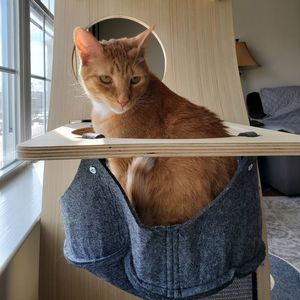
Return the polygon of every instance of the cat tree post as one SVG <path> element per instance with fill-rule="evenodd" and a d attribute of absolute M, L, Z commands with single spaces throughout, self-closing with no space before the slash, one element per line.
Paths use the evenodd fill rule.
<path fill-rule="evenodd" d="M 240 82 L 235 53 L 231 1 L 227 0 L 187 0 L 183 1 L 179 0 L 162 1 L 158 0 L 92 0 L 86 1 L 72 0 L 56 1 L 54 56 L 53 75 L 49 121 L 49 130 L 53 129 L 74 120 L 90 118 L 90 108 L 89 101 L 82 96 L 82 91 L 73 77 L 71 66 L 71 56 L 73 47 L 72 34 L 73 29 L 77 26 L 87 27 L 90 23 L 112 16 L 119 16 L 132 18 L 149 26 L 156 25 L 155 30 L 164 48 L 167 61 L 165 76 L 163 80 L 172 90 L 196 103 L 206 106 L 218 114 L 225 120 L 244 124 L 248 123 Z M 80 160 L 62 160 L 46 162 L 44 181 L 43 204 L 41 219 L 40 289 L 40 299 L 72 300 L 81 299 L 133 299 L 134 297 L 115 288 L 86 272 L 76 269 L 65 262 L 62 251 L 64 238 L 58 200 L 71 182 Z M 268 265 L 266 264 L 258 270 L 258 289 L 259 299 L 269 299 Z"/>

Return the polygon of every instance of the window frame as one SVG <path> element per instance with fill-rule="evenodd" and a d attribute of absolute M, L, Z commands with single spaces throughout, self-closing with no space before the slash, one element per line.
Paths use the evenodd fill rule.
<path fill-rule="evenodd" d="M 30 14 L 31 12 L 31 7 L 37 14 L 42 15 L 42 26 L 36 21 L 30 17 L 30 32 L 31 30 L 31 24 L 37 27 L 37 29 L 41 30 L 43 35 L 43 74 L 34 74 L 31 69 L 31 84 L 33 80 L 43 81 L 43 103 L 44 127 L 43 129 L 45 133 L 47 130 L 48 113 L 47 106 L 47 84 L 51 86 L 52 78 L 48 77 L 48 73 L 46 59 L 47 55 L 46 50 L 46 45 L 47 37 L 52 39 L 53 42 L 54 38 L 54 32 L 52 33 L 47 31 L 47 25 L 52 25 L 54 28 L 53 16 L 50 11 L 46 8 L 40 0 L 30 0 Z M 32 131 L 32 126 L 31 129 L 31 138 L 35 137 Z M 31 127 L 32 125 L 32 109 L 31 111 Z M 31 95 L 31 104 L 33 103 L 32 100 L 32 93 Z M 32 87 L 30 91 L 32 92 Z M 52 71 L 51 74 L 52 77 Z"/>
<path fill-rule="evenodd" d="M 12 26 L 6 34 L 8 43 L 12 47 L 13 51 L 8 47 L 6 52 L 12 53 L 8 59 L 8 64 L 4 60 L 0 68 L 2 76 L 13 76 L 12 83 L 13 81 L 12 94 L 9 93 L 9 97 L 6 97 L 5 92 L 5 88 L 3 88 L 3 106 L 4 110 L 2 112 L 3 129 L 5 129 L 4 124 L 8 125 L 2 134 L 3 162 L 5 162 L 5 154 L 6 142 L 13 138 L 9 136 L 11 131 L 14 141 L 13 146 L 14 149 L 21 139 L 20 136 L 19 128 L 21 128 L 20 120 L 19 116 L 20 112 L 20 76 L 19 72 L 20 68 L 20 52 L 21 46 L 19 41 L 20 35 L 20 9 L 21 5 L 20 1 L 11 2 L 12 6 L 10 8 L 10 14 L 3 18 Z M 6 173 L 10 173 L 13 168 L 20 164 L 16 160 L 14 154 L 14 159 L 4 165 L 3 169 L 0 169 L 0 180 Z M 4 119 L 5 112 L 8 113 L 9 117 Z M 15 30 L 17 34 L 15 37 L 11 30 Z M 12 144 L 8 143 L 8 150 Z M 12 101 L 9 100 L 12 95 Z M 8 8 L 5 4 L 4 7 Z"/>
<path fill-rule="evenodd" d="M 37 10 L 48 16 L 46 17 L 54 22 L 54 16 L 40 0 L 19 0 L 14 14 L 17 30 L 18 28 L 18 37 L 16 40 L 16 58 L 15 56 L 16 62 L 13 68 L 0 66 L 0 70 L 6 74 L 14 74 L 16 77 L 15 124 L 16 128 L 16 145 L 21 142 L 30 139 L 32 134 L 31 111 L 31 80 L 32 76 L 31 72 L 30 43 L 30 10 L 32 5 Z M 6 177 L 11 175 L 14 171 L 18 171 L 19 167 L 29 162 L 20 161 L 15 158 L 15 160 L 0 169 L 0 182 L 4 181 Z M 45 78 L 46 81 L 49 78 Z"/>

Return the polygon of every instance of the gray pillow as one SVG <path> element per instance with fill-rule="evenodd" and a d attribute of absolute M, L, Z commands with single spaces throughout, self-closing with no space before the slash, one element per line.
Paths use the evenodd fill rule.
<path fill-rule="evenodd" d="M 285 86 L 287 87 L 265 88 L 261 89 L 260 94 L 264 112 L 269 116 L 278 116 L 296 110 L 300 108 L 300 86 Z"/>

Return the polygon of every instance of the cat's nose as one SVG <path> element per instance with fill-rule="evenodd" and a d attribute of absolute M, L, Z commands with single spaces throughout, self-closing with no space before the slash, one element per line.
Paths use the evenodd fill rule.
<path fill-rule="evenodd" d="M 123 98 L 118 98 L 117 102 L 118 100 L 118 102 L 121 106 L 123 108 L 128 104 L 129 100 L 128 98 L 122 97 Z"/>

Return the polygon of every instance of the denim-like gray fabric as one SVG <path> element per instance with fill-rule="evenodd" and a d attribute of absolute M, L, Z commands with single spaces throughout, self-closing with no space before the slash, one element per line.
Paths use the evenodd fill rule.
<path fill-rule="evenodd" d="M 77 266 L 84 268 L 122 289 L 145 299 L 193 299 L 212 294 L 230 284 L 235 277 L 243 277 L 254 271 L 262 261 L 265 255 L 265 248 L 261 238 L 261 215 L 255 158 L 241 158 L 237 172 L 230 183 L 218 197 L 206 208 L 186 223 L 170 226 L 147 227 L 141 224 L 135 212 L 130 205 L 124 193 L 106 166 L 104 161 L 94 160 L 83 160 L 73 181 L 61 200 L 61 207 L 65 230 L 65 242 L 64 251 L 66 259 Z"/>
<path fill-rule="evenodd" d="M 237 278 L 233 281 L 234 282 L 222 290 L 207 297 L 201 298 L 203 300 L 252 300 L 257 299 L 256 297 L 257 293 L 256 286 L 256 277 L 251 274 L 247 276 L 242 278 Z"/>

